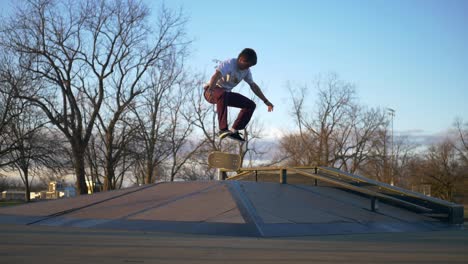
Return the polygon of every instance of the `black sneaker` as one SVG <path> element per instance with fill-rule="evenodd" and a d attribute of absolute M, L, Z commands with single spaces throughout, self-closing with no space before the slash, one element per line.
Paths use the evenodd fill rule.
<path fill-rule="evenodd" d="M 245 139 L 240 136 L 242 135 L 238 132 L 231 132 L 231 134 L 227 136 L 231 139 L 241 142 L 245 142 Z"/>
<path fill-rule="evenodd" d="M 220 130 L 218 133 L 218 137 L 222 139 L 232 134 L 232 131 L 226 129 L 224 130 Z"/>

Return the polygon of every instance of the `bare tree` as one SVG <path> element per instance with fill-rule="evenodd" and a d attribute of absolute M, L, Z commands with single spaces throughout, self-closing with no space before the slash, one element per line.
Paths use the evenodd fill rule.
<path fill-rule="evenodd" d="M 315 145 L 318 141 L 316 138 L 317 133 L 310 133 L 308 126 L 311 121 L 307 121 L 309 118 L 306 107 L 304 104 L 308 90 L 307 86 L 304 86 L 297 89 L 293 89 L 288 82 L 288 87 L 291 95 L 293 106 L 292 113 L 291 113 L 298 128 L 298 133 L 293 133 L 282 138 L 280 145 L 284 153 L 283 155 L 287 157 L 287 161 L 288 165 L 298 166 L 303 165 L 317 165 L 318 158 Z"/>
<path fill-rule="evenodd" d="M 308 166 L 317 165 L 316 162 L 315 152 L 311 151 L 313 148 L 314 139 L 311 135 L 307 135 L 298 133 L 292 133 L 283 136 L 280 140 L 280 147 L 282 156 L 285 160 L 285 164 L 289 166 Z"/>
<path fill-rule="evenodd" d="M 370 177 L 386 183 L 397 185 L 403 187 L 409 188 L 417 182 L 414 180 L 422 177 L 417 173 L 420 162 L 418 160 L 423 160 L 418 155 L 417 149 L 419 145 L 411 141 L 408 137 L 402 136 L 397 136 L 394 141 L 393 152 L 393 156 L 391 155 L 387 125 L 383 125 L 376 133 L 372 140 L 370 151 L 366 160 L 359 167 L 358 172 Z M 418 181 L 422 184 L 422 180 Z"/>
<path fill-rule="evenodd" d="M 104 159 L 103 150 L 105 148 L 100 136 L 96 135 L 94 132 L 91 137 L 85 152 L 85 160 L 87 172 L 86 173 L 87 180 L 92 183 L 94 188 L 90 192 L 95 192 L 96 186 L 103 186 L 103 179 L 105 178 L 103 169 L 105 164 Z"/>
<path fill-rule="evenodd" d="M 23 67 L 44 81 L 42 85 L 31 91 L 19 91 L 20 97 L 32 102 L 43 110 L 51 121 L 67 138 L 71 146 L 78 189 L 81 194 L 87 193 L 85 178 L 85 151 L 92 134 L 94 126 L 100 112 L 106 97 L 105 87 L 115 85 L 115 81 L 121 81 L 123 86 L 130 86 L 125 94 L 114 94 L 121 97 L 121 105 L 127 106 L 132 96 L 139 93 L 138 81 L 147 69 L 160 58 L 165 56 L 165 51 L 174 44 L 174 39 L 178 39 L 181 32 L 171 30 L 178 27 L 181 21 L 170 17 L 170 12 L 163 11 L 160 17 L 161 31 L 154 35 L 147 23 L 148 9 L 141 2 L 120 0 L 116 1 L 90 0 L 82 2 L 58 2 L 47 0 L 22 1 L 18 12 L 10 17 L 9 21 L 2 26 L 0 41 L 1 45 L 8 48 L 23 57 Z M 125 78 L 112 78 L 116 72 Z M 157 44 L 145 45 L 150 41 Z M 141 56 L 135 56 L 137 52 Z"/>
<path fill-rule="evenodd" d="M 7 176 L 4 175 L 0 173 L 0 192 L 4 192 L 2 191 L 9 189 L 9 182 Z"/>
<path fill-rule="evenodd" d="M 320 166 L 333 166 L 336 161 L 337 138 L 342 131 L 344 125 L 350 120 L 350 116 L 356 106 L 355 99 L 355 89 L 353 85 L 340 80 L 336 74 L 330 74 L 325 79 L 319 78 L 315 85 L 318 92 L 316 102 L 317 108 L 315 113 L 311 113 L 306 102 L 307 87 L 299 89 L 290 89 L 293 101 L 293 110 L 292 114 L 299 129 L 298 135 L 300 140 L 300 143 L 304 151 L 302 155 L 307 155 L 306 162 L 310 162 L 314 161 Z M 299 165 L 312 165 L 310 164 L 296 164 Z"/>
<path fill-rule="evenodd" d="M 248 125 L 244 131 L 245 135 L 246 142 L 240 145 L 239 150 L 239 154 L 241 157 L 241 167 L 252 167 L 261 165 L 266 166 L 270 166 L 272 163 L 272 161 L 259 161 L 263 156 L 268 153 L 268 151 L 265 146 L 265 142 L 262 142 L 263 137 L 262 131 L 264 130 L 261 122 L 257 119 L 253 118 Z"/>
<path fill-rule="evenodd" d="M 445 141 L 431 146 L 427 152 L 422 170 L 423 173 L 427 182 L 431 184 L 431 194 L 440 198 L 452 201 L 456 186 L 460 183 L 463 178 L 463 172 L 456 154 L 456 150 L 452 141 L 446 139 Z"/>
<path fill-rule="evenodd" d="M 369 157 L 364 164 L 363 164 L 358 168 L 358 172 L 362 173 L 368 177 L 378 180 L 382 182 L 390 183 L 391 179 L 389 174 L 390 170 L 390 158 L 388 155 L 388 140 L 387 131 L 385 126 L 377 131 L 376 135 L 372 139 L 372 147 L 369 151 Z"/>
<path fill-rule="evenodd" d="M 173 89 L 177 92 L 172 95 L 169 103 L 170 107 L 170 132 L 168 135 L 170 150 L 170 181 L 174 181 L 176 176 L 190 159 L 203 146 L 207 139 L 198 139 L 192 136 L 195 128 L 194 124 L 196 115 L 190 105 L 189 101 L 192 97 L 192 95 L 198 87 L 196 79 L 188 76 L 184 76 L 182 81 Z"/>
<path fill-rule="evenodd" d="M 168 139 L 171 132 L 170 109 L 170 99 L 172 90 L 180 80 L 182 73 L 181 69 L 175 66 L 175 60 L 170 64 L 158 65 L 151 73 L 151 78 L 147 84 L 149 88 L 138 104 L 132 107 L 132 112 L 137 119 L 139 128 L 135 148 L 139 148 L 136 167 L 139 169 L 135 174 L 144 178 L 136 181 L 141 183 L 148 184 L 156 181 L 157 172 L 162 170 L 162 164 L 171 154 L 171 148 Z"/>
<path fill-rule="evenodd" d="M 5 109 L 9 110 L 4 116 L 8 116 L 8 122 L 3 122 L 2 129 L 7 133 L 2 137 L 2 141 L 7 143 L 10 150 L 4 161 L 4 165 L 8 163 L 7 170 L 18 171 L 24 185 L 26 193 L 25 200 L 30 202 L 31 173 L 37 168 L 41 168 L 60 169 L 60 160 L 55 156 L 57 143 L 51 144 L 55 140 L 49 137 L 49 131 L 46 118 L 31 102 L 18 98 L 16 92 L 20 90 L 28 89 L 38 83 L 32 77 L 30 73 L 19 67 L 16 60 L 4 52 L 3 63 L 0 67 L 0 75 L 2 95 L 7 95 Z"/>
<path fill-rule="evenodd" d="M 57 158 L 58 155 L 56 139 L 50 137 L 49 129 L 45 126 L 46 124 L 41 116 L 42 113 L 39 113 L 33 109 L 27 109 L 11 123 L 11 137 L 17 142 L 17 146 L 11 154 L 11 160 L 16 161 L 9 166 L 18 171 L 25 187 L 26 192 L 26 201 L 30 201 L 31 176 L 36 169 L 40 170 L 47 168 L 51 170 L 61 171 L 62 165 Z"/>
<path fill-rule="evenodd" d="M 100 131 L 93 134 L 87 147 L 86 154 L 87 180 L 92 188 L 92 192 L 105 190 L 120 189 L 123 184 L 125 176 L 131 171 L 132 167 L 136 161 L 130 146 L 134 134 L 131 132 L 136 130 L 134 128 L 128 129 L 128 127 L 132 127 L 127 124 L 127 120 L 123 120 L 119 126 L 114 128 L 115 137 L 118 142 L 111 148 L 116 151 L 113 155 L 117 158 L 112 160 L 112 177 L 106 177 L 106 165 L 108 164 L 107 147 L 106 147 L 104 134 Z"/>
<path fill-rule="evenodd" d="M 204 143 L 191 158 L 188 166 L 183 169 L 185 178 L 189 180 L 204 179 L 214 179 L 216 172 L 208 167 L 207 157 L 211 151 L 217 151 L 221 150 L 220 142 L 216 140 L 216 113 L 213 106 L 207 103 L 204 97 L 203 83 L 204 76 L 200 76 L 196 79 L 200 80 L 195 85 L 196 89 L 190 94 L 191 97 L 189 101 L 193 114 L 193 125 L 195 126 L 198 137 L 203 138 Z"/>
<path fill-rule="evenodd" d="M 104 169 L 105 174 L 104 189 L 115 189 L 116 166 L 127 157 L 127 147 L 132 137 L 136 132 L 138 128 L 132 120 L 129 111 L 131 104 L 136 104 L 137 97 L 143 94 L 149 88 L 143 80 L 149 78 L 150 70 L 155 69 L 160 65 L 171 63 L 171 60 L 183 59 L 188 42 L 184 39 L 185 34 L 184 29 L 185 20 L 181 14 L 172 12 L 163 6 L 159 14 L 155 36 L 151 36 L 152 32 L 142 22 L 148 16 L 148 11 L 142 7 L 130 4 L 128 12 L 121 12 L 119 7 L 117 14 L 117 29 L 129 27 L 127 19 L 131 19 L 134 25 L 130 31 L 125 33 L 123 40 L 125 44 L 122 52 L 124 56 L 116 62 L 116 69 L 106 90 L 106 97 L 110 99 L 104 102 L 103 109 L 98 115 L 99 133 L 105 146 L 104 153 L 105 160 Z M 120 175 L 126 171 L 130 166 L 121 167 Z M 147 37 L 153 41 L 146 41 Z M 135 8 L 136 12 L 130 13 Z"/>
<path fill-rule="evenodd" d="M 10 154 L 17 149 L 17 140 L 11 136 L 11 130 L 12 124 L 16 118 L 24 112 L 25 103 L 17 98 L 15 89 L 17 86 L 24 85 L 24 75 L 17 75 L 20 73 L 14 69 L 14 63 L 10 57 L 2 50 L 0 50 L 2 52 L 0 55 L 2 59 L 0 63 L 0 168 L 15 163 Z"/>
<path fill-rule="evenodd" d="M 9 126 L 12 122 L 13 118 L 11 108 L 12 110 L 14 102 L 13 100 L 13 96 L 11 93 L 0 91 L 0 119 L 1 117 L 0 124 L 0 168 L 9 165 L 15 161 L 9 159 L 9 154 L 16 149 L 16 142 L 11 138 Z"/>
<path fill-rule="evenodd" d="M 395 139 L 394 144 L 394 161 L 392 164 L 392 174 L 395 180 L 395 185 L 406 188 L 410 189 L 413 181 L 413 177 L 412 164 L 417 156 L 417 148 L 419 145 L 415 143 L 410 141 L 408 137 L 400 136 Z"/>
<path fill-rule="evenodd" d="M 455 145 L 456 150 L 457 150 L 461 160 L 464 165 L 468 168 L 468 123 L 463 123 L 462 119 L 457 119 L 454 124 L 456 131 L 457 135 L 457 139 Z"/>
<path fill-rule="evenodd" d="M 366 110 L 363 106 L 355 105 L 346 120 L 338 126 L 339 128 L 332 138 L 335 142 L 335 159 L 336 161 L 335 166 L 348 172 L 355 173 L 358 169 L 360 167 L 373 157 L 372 151 L 376 146 L 376 140 L 382 127 L 386 125 L 386 115 L 384 111 L 380 109 L 372 109 Z"/>
<path fill-rule="evenodd" d="M 468 201 L 468 123 L 463 121 L 462 119 L 457 119 L 455 122 L 455 127 L 457 136 L 455 140 L 455 144 L 454 146 L 457 151 L 461 167 L 462 175 L 462 180 L 455 191 L 456 191 L 455 196 L 457 196 L 457 202 L 461 202 L 466 204 Z"/>
<path fill-rule="evenodd" d="M 380 168 L 390 166 L 390 164 L 380 164 L 382 160 L 386 163 L 387 157 L 387 145 L 386 126 L 388 122 L 385 111 L 379 108 L 373 108 L 369 109 L 359 103 L 357 99 L 354 85 L 339 79 L 338 75 L 330 74 L 324 78 L 318 78 L 315 87 L 317 91 L 315 112 L 309 103 L 307 87 L 295 89 L 290 88 L 293 106 L 292 114 L 299 130 L 281 139 L 281 148 L 289 165 L 304 165 L 333 166 L 352 173 L 359 172 L 372 172 L 371 177 L 380 178 Z M 384 146 L 382 152 L 380 146 Z"/>

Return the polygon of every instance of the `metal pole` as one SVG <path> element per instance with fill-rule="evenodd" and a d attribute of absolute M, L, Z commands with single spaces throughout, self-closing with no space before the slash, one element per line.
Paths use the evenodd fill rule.
<path fill-rule="evenodd" d="M 281 168 L 280 171 L 280 183 L 283 184 L 287 184 L 287 169 L 285 168 Z"/>
<path fill-rule="evenodd" d="M 378 199 L 376 197 L 372 197 L 371 200 L 371 210 L 375 212 L 376 211 L 378 211 L 379 207 Z"/>
<path fill-rule="evenodd" d="M 394 122 L 395 110 L 390 108 L 388 108 L 389 113 L 391 117 L 391 134 L 392 132 L 391 139 L 391 152 L 390 169 L 391 183 L 392 187 L 394 185 L 394 181 L 393 177 L 395 161 L 394 146 Z"/>
<path fill-rule="evenodd" d="M 217 169 L 217 180 L 220 181 L 226 180 L 227 176 L 227 172 L 226 172 L 221 169 Z"/>

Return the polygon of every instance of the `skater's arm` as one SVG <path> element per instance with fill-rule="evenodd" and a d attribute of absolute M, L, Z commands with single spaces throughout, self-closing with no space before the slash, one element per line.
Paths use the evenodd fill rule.
<path fill-rule="evenodd" d="M 206 86 L 204 87 L 208 93 L 208 100 L 211 100 L 213 95 L 214 88 L 215 88 L 218 81 L 222 76 L 221 72 L 217 70 L 216 70 L 212 77 L 211 78 L 209 82 L 207 88 Z"/>
<path fill-rule="evenodd" d="M 218 70 L 217 69 L 213 75 L 210 80 L 208 89 L 210 89 L 210 90 L 214 89 L 216 85 L 220 78 L 222 78 L 222 75 L 220 71 Z"/>
<path fill-rule="evenodd" d="M 251 90 L 255 93 L 254 94 L 257 96 L 268 106 L 268 110 L 270 113 L 273 109 L 273 105 L 265 96 L 258 85 L 254 82 L 250 83 L 250 85 Z"/>

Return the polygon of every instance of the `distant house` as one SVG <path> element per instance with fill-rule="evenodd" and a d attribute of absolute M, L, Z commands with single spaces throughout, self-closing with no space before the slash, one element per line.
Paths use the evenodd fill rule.
<path fill-rule="evenodd" d="M 86 181 L 87 188 L 88 190 L 88 194 L 91 194 L 96 192 L 100 192 L 104 189 L 103 188 L 102 184 L 99 184 L 99 183 L 87 180 Z"/>
<path fill-rule="evenodd" d="M 7 190 L 2 192 L 2 200 L 25 200 L 25 195 L 26 195 L 25 191 L 9 190 Z"/>
<path fill-rule="evenodd" d="M 53 181 L 49 183 L 49 186 L 48 191 L 44 192 L 41 193 L 41 198 L 46 199 L 55 199 L 65 197 L 72 197 L 76 196 L 76 192 L 74 187 L 65 186 L 64 182 Z"/>
<path fill-rule="evenodd" d="M 76 189 L 73 187 L 64 187 L 62 191 L 60 191 L 59 196 L 62 197 L 75 197 L 76 195 Z"/>
<path fill-rule="evenodd" d="M 46 191 L 41 191 L 39 195 L 41 199 L 56 199 L 66 197 L 74 197 L 77 195 L 76 188 L 71 186 L 66 186 L 64 182 L 62 181 L 51 181 L 48 186 L 48 190 Z M 88 193 L 90 194 L 94 192 L 102 191 L 102 185 L 90 181 L 86 181 L 86 182 L 88 189 Z"/>
<path fill-rule="evenodd" d="M 30 192 L 30 199 L 32 200 L 36 199 L 40 199 L 41 195 L 41 193 L 39 192 Z"/>
<path fill-rule="evenodd" d="M 63 182 L 51 181 L 48 186 L 48 191 L 44 194 L 46 194 L 45 199 L 55 199 L 59 198 L 59 192 L 63 187 Z"/>

